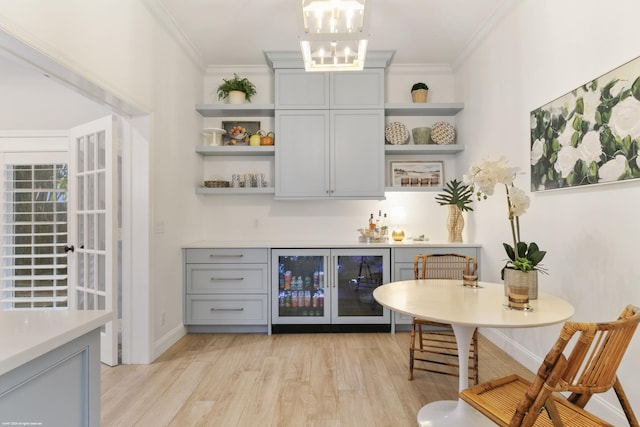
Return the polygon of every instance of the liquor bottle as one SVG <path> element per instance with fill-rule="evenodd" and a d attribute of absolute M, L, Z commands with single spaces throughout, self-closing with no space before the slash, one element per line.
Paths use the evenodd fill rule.
<path fill-rule="evenodd" d="M 369 231 L 371 231 L 373 232 L 375 228 L 375 225 L 373 213 L 370 214 L 369 225 Z"/>
<path fill-rule="evenodd" d="M 388 224 L 387 213 L 384 213 L 382 225 L 382 238 L 384 239 L 388 239 Z"/>

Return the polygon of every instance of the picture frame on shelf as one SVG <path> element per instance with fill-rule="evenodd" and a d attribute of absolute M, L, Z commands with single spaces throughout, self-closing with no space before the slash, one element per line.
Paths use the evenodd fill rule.
<path fill-rule="evenodd" d="M 261 129 L 261 121 L 223 121 L 221 126 L 226 132 L 223 136 L 223 141 L 224 145 L 248 145 L 248 138 L 259 130 Z M 231 131 L 238 127 L 244 129 L 244 132 L 239 133 L 234 133 Z M 232 137 L 237 134 L 236 138 Z"/>
<path fill-rule="evenodd" d="M 391 172 L 390 174 L 392 187 L 419 187 L 440 188 L 443 186 L 444 172 L 444 161 L 390 161 Z"/>

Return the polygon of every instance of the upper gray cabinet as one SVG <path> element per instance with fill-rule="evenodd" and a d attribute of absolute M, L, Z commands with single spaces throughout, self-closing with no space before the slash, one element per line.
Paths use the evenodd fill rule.
<path fill-rule="evenodd" d="M 323 73 L 311 72 L 307 73 L 303 70 L 291 69 L 275 70 L 275 109 L 328 109 L 330 104 L 329 97 L 330 94 L 329 89 L 330 79 L 328 73 Z"/>
<path fill-rule="evenodd" d="M 334 72 L 330 73 L 312 72 L 296 69 L 276 69 L 275 74 L 275 105 L 276 109 L 384 109 L 384 69 L 367 69 L 357 72 Z"/>
<path fill-rule="evenodd" d="M 382 142 L 384 133 L 384 69 L 366 69 L 362 71 L 322 73 L 306 72 L 302 69 L 276 69 L 276 111 L 275 118 L 278 141 L 275 147 L 276 198 L 321 198 L 384 199 L 384 146 Z"/>

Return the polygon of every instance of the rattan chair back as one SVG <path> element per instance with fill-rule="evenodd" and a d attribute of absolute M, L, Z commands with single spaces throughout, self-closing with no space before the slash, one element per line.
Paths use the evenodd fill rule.
<path fill-rule="evenodd" d="M 583 410 L 593 394 L 608 391 L 613 387 L 630 425 L 637 427 L 638 422 L 617 376 L 616 372 L 640 321 L 640 307 L 628 305 L 616 321 L 599 323 L 577 322 L 566 322 L 555 344 L 546 356 L 534 380 L 523 394 L 508 425 L 513 426 L 533 426 L 543 407 L 552 419 L 562 425 L 563 413 L 568 406 L 556 396 L 552 397 L 553 392 L 569 392 L 567 403 Z M 505 402 L 517 383 L 524 383 L 513 376 L 504 379 L 490 381 L 462 392 L 460 397 L 493 419 L 490 415 L 481 408 L 491 399 L 489 392 L 496 394 L 495 398 Z M 563 405 L 562 411 L 558 411 L 556 403 Z M 568 358 L 564 354 L 565 350 L 569 351 Z M 510 389 L 505 388 L 505 384 L 509 384 Z"/>
<path fill-rule="evenodd" d="M 474 277 L 477 279 L 477 273 L 478 267 L 476 258 L 469 256 L 458 254 L 418 254 L 414 260 L 414 277 L 417 279 L 458 279 L 462 280 L 463 276 Z"/>

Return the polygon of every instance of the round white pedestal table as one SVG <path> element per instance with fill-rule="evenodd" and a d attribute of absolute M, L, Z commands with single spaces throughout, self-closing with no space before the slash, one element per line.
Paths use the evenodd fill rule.
<path fill-rule="evenodd" d="M 457 343 L 459 364 L 459 391 L 468 388 L 468 360 L 469 348 L 474 330 L 478 327 L 507 328 L 525 328 L 545 326 L 562 322 L 570 318 L 574 313 L 574 308 L 570 303 L 558 297 L 540 292 L 537 300 L 531 300 L 531 311 L 523 311 L 508 309 L 503 284 L 479 282 L 477 287 L 462 286 L 460 280 L 425 279 L 393 282 L 380 286 L 374 290 L 373 295 L 376 301 L 391 310 L 419 318 L 451 324 L 453 328 Z M 460 399 L 449 401 L 438 401 L 430 403 L 421 408 L 417 417 L 419 426 L 490 426 L 495 425 Z"/>

